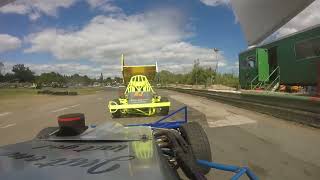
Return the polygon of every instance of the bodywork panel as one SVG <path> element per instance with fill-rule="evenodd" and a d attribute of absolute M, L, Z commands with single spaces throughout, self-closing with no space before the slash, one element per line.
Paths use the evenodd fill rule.
<path fill-rule="evenodd" d="M 85 132 L 78 136 L 62 137 L 56 136 L 54 135 L 49 137 L 47 140 L 52 141 L 62 140 L 65 141 L 119 141 L 132 141 L 136 140 L 140 141 L 142 138 L 150 140 L 153 138 L 152 135 L 152 131 L 150 127 L 126 127 L 119 123 L 113 121 L 109 121 L 105 123 L 100 125 L 95 128 L 88 128 Z"/>
<path fill-rule="evenodd" d="M 153 138 L 144 136 L 138 140 L 134 140 L 137 136 L 127 141 L 123 141 L 122 136 L 108 136 L 99 133 L 101 129 L 91 130 L 91 134 L 96 136 L 99 140 L 90 139 L 80 140 L 89 134 L 84 133 L 77 138 L 67 138 L 64 141 L 62 137 L 51 136 L 49 139 L 35 139 L 31 141 L 5 146 L 0 148 L 0 179 L 12 180 L 39 179 L 75 179 L 80 180 L 89 179 L 93 180 L 106 179 L 118 180 L 119 179 L 131 179 L 135 180 L 148 179 L 152 178 L 157 180 L 164 179 L 178 179 L 176 172 L 170 168 L 160 151 Z M 129 127 L 139 135 L 146 134 L 146 132 L 152 132 L 150 128 L 138 127 Z M 120 128 L 110 128 L 114 130 L 104 131 L 111 133 L 115 131 L 118 135 L 122 132 L 129 132 Z M 107 126 L 100 126 L 105 128 Z"/>
<path fill-rule="evenodd" d="M 142 92 L 130 92 L 126 95 L 128 95 L 128 104 L 139 104 L 152 103 L 153 93 L 151 92 L 146 92 L 140 91 Z"/>

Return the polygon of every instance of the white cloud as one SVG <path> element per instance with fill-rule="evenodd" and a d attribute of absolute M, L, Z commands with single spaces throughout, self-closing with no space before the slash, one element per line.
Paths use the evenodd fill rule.
<path fill-rule="evenodd" d="M 215 6 L 229 4 L 230 0 L 200 0 L 201 2 L 208 6 Z"/>
<path fill-rule="evenodd" d="M 35 20 L 37 19 L 43 14 L 50 16 L 57 16 L 57 12 L 59 8 L 67 8 L 77 1 L 78 0 L 54 0 L 56 1 L 50 0 L 17 0 L 14 2 L 6 5 L 2 7 L 0 7 L 0 13 L 12 13 L 24 15 L 28 15 L 31 20 Z"/>
<path fill-rule="evenodd" d="M 122 10 L 122 9 L 112 4 L 113 0 L 87 0 L 87 1 L 91 8 L 98 9 L 105 12 L 121 12 Z"/>
<path fill-rule="evenodd" d="M 187 70 L 182 67 L 192 64 L 195 59 L 199 59 L 204 62 L 207 61 L 213 62 L 215 59 L 214 53 L 212 49 L 195 46 L 185 40 L 193 34 L 185 30 L 187 22 L 185 16 L 174 9 L 163 9 L 158 11 L 152 11 L 142 14 L 127 16 L 123 14 L 117 17 L 113 16 L 98 16 L 92 19 L 86 26 L 79 30 L 73 31 L 58 29 L 47 29 L 30 35 L 25 39 L 31 46 L 24 51 L 27 53 L 45 52 L 50 53 L 60 60 L 74 60 L 84 59 L 93 62 L 97 62 L 106 65 L 119 65 L 120 54 L 125 53 L 128 64 L 153 64 L 157 60 L 160 66 L 178 64 L 176 70 Z M 223 56 L 219 54 L 222 63 Z"/>
<path fill-rule="evenodd" d="M 281 28 L 275 33 L 275 37 L 278 38 L 286 35 L 291 34 L 306 28 L 309 27 L 319 24 L 320 24 L 320 0 L 317 0 L 314 2 L 308 7 L 300 13 L 294 18 Z"/>
<path fill-rule="evenodd" d="M 233 62 L 227 62 L 227 64 L 224 64 L 226 65 L 220 68 L 220 65 L 219 68 L 219 72 L 222 73 L 232 73 L 234 75 L 238 75 L 239 71 L 239 62 L 237 61 Z"/>
<path fill-rule="evenodd" d="M 8 51 L 13 50 L 20 47 L 21 45 L 21 40 L 19 38 L 6 34 L 0 34 L 0 53 Z"/>

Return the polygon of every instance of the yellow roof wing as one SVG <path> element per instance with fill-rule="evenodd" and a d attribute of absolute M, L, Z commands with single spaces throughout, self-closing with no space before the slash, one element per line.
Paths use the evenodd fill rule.
<path fill-rule="evenodd" d="M 156 65 L 147 65 L 143 66 L 123 66 L 122 69 L 123 76 L 124 82 L 126 85 L 129 82 L 131 77 L 137 75 L 142 75 L 146 76 L 149 82 L 151 82 L 155 79 L 156 73 Z"/>
<path fill-rule="evenodd" d="M 131 66 L 125 65 L 124 61 L 124 57 L 122 54 L 121 59 L 121 60 L 123 79 L 125 84 L 128 84 L 132 76 L 138 75 L 142 75 L 146 76 L 149 82 L 152 83 L 154 80 L 156 75 L 157 69 L 157 64 L 153 65 L 147 65 Z"/>

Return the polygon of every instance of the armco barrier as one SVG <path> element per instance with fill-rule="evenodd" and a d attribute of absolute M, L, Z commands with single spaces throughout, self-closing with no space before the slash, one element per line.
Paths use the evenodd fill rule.
<path fill-rule="evenodd" d="M 204 90 L 188 89 L 174 88 L 170 87 L 165 89 L 167 89 L 190 94 L 204 97 L 218 101 L 235 106 L 255 111 L 273 116 L 279 118 L 300 123 L 314 127 L 320 128 L 320 99 L 318 98 L 279 95 L 259 93 L 249 92 L 251 93 L 238 93 L 220 92 Z"/>

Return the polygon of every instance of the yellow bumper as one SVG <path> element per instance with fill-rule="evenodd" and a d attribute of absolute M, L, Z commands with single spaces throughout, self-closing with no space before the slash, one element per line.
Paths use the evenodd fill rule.
<path fill-rule="evenodd" d="M 171 103 L 169 102 L 164 102 L 154 103 L 138 104 L 123 104 L 121 105 L 111 104 L 110 101 L 108 107 L 110 111 L 112 111 L 120 109 L 134 109 L 145 108 L 149 108 L 166 107 L 171 105 Z"/>

